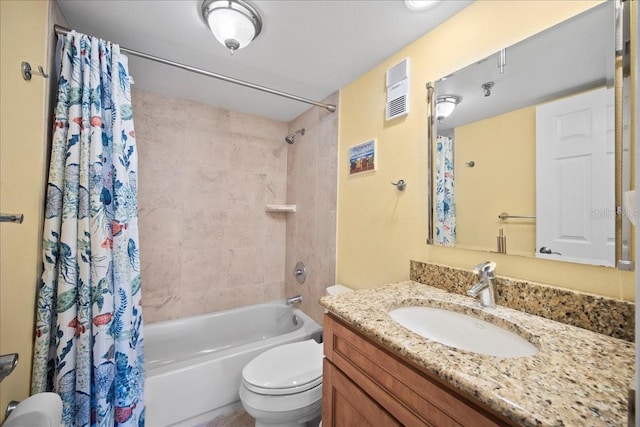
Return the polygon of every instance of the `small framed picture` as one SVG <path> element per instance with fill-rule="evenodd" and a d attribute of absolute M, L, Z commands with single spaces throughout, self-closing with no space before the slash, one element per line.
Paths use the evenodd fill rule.
<path fill-rule="evenodd" d="M 372 139 L 349 148 L 350 175 L 373 171 L 375 171 L 377 162 L 376 155 L 376 139 Z"/>

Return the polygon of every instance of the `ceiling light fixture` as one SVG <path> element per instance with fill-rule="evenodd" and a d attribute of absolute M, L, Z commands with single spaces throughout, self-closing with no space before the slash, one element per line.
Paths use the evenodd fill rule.
<path fill-rule="evenodd" d="M 218 41 L 226 47 L 233 54 L 237 50 L 245 47 L 260 34 L 262 27 L 262 20 L 256 9 L 248 3 L 242 0 L 205 0 L 202 5 L 202 15 L 205 21 Z"/>
<path fill-rule="evenodd" d="M 409 9 L 413 11 L 423 11 L 433 7 L 438 4 L 442 0 L 404 0 L 405 6 Z"/>
<path fill-rule="evenodd" d="M 452 114 L 458 103 L 460 103 L 460 97 L 453 95 L 443 95 L 437 97 L 436 102 L 436 109 L 435 107 L 436 115 L 436 119 L 440 122 Z"/>

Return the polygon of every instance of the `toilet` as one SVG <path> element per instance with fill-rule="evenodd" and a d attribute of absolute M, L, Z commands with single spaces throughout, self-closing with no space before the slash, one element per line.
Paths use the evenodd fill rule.
<path fill-rule="evenodd" d="M 304 426 L 313 427 L 318 426 L 321 416 L 323 345 L 312 339 L 304 341 L 286 344 L 273 348 L 257 356 L 244 367 L 239 393 L 242 405 L 248 414 L 256 420 L 255 427 L 297 427 Z M 332 295 L 351 291 L 347 288 L 339 285 L 328 287 L 327 294 Z"/>
<path fill-rule="evenodd" d="M 256 427 L 269 426 L 289 427 L 304 426 L 315 419 L 319 420 L 321 413 L 322 381 L 322 367 L 323 351 L 322 344 L 311 339 L 309 340 L 282 345 L 262 353 L 246 365 L 242 372 L 242 379 L 239 392 L 242 404 L 249 415 L 256 419 Z"/>

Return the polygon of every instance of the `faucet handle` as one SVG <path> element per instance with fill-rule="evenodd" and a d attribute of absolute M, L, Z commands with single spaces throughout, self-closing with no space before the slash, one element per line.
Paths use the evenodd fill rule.
<path fill-rule="evenodd" d="M 474 270 L 474 274 L 479 275 L 482 277 L 492 276 L 494 271 L 496 267 L 496 263 L 491 261 L 486 261 L 482 263 L 475 266 Z"/>

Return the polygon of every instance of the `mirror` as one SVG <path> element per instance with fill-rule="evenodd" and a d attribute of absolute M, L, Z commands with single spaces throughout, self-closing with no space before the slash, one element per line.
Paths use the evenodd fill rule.
<path fill-rule="evenodd" d="M 630 174 L 629 84 L 619 85 L 623 67 L 616 62 L 616 33 L 621 27 L 616 21 L 617 2 L 605 2 L 587 11 L 436 81 L 430 98 L 431 110 L 429 133 L 431 169 L 429 243 L 479 250 L 589 264 L 631 269 L 630 263 L 620 265 L 620 260 L 630 260 L 631 221 L 636 219 L 626 208 L 635 206 Z M 616 117 L 625 117 L 626 123 L 616 126 Z"/>

